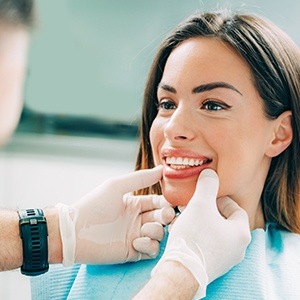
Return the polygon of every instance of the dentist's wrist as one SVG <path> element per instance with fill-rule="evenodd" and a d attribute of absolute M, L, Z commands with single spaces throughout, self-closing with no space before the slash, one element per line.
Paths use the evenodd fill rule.
<path fill-rule="evenodd" d="M 62 261 L 62 243 L 60 234 L 58 210 L 55 208 L 47 208 L 45 209 L 44 210 L 44 214 L 47 220 L 48 234 L 48 257 L 49 263 L 53 264 L 56 263 L 61 263 Z"/>

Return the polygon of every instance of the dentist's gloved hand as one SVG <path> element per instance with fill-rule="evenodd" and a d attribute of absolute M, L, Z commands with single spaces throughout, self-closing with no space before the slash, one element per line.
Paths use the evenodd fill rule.
<path fill-rule="evenodd" d="M 174 210 L 162 196 L 153 195 L 141 196 L 133 196 L 125 193 L 134 191 L 154 184 L 160 180 L 162 176 L 162 167 L 160 166 L 152 169 L 134 172 L 129 174 L 109 179 L 85 196 L 72 206 L 58 204 L 60 228 L 63 250 L 63 265 L 68 266 L 74 263 L 99 264 L 121 263 L 156 257 L 159 252 L 159 241 L 163 239 L 164 233 L 163 226 L 171 222 L 175 215 Z"/>
<path fill-rule="evenodd" d="M 187 206 L 172 226 L 164 254 L 152 272 L 152 276 L 165 261 L 175 261 L 179 262 L 193 274 L 199 284 L 199 288 L 195 298 L 199 299 L 205 296 L 206 292 L 206 286 L 215 279 L 227 272 L 234 266 L 242 261 L 244 257 L 246 249 L 251 239 L 249 224 L 247 213 L 239 207 L 237 203 L 227 197 L 216 200 L 219 184 L 218 176 L 213 170 L 207 169 L 202 171 L 198 179 L 196 189 L 194 194 Z"/>

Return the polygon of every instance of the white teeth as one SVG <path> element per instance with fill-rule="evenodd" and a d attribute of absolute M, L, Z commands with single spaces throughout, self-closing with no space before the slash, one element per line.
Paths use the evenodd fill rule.
<path fill-rule="evenodd" d="M 184 165 L 188 165 L 189 159 L 188 158 L 184 158 L 183 163 Z"/>
<path fill-rule="evenodd" d="M 180 165 L 170 165 L 171 168 L 177 170 L 188 168 L 190 166 Z"/>
<path fill-rule="evenodd" d="M 175 164 L 180 165 L 184 164 L 183 163 L 183 159 L 181 157 L 177 157 L 176 160 Z"/>
<path fill-rule="evenodd" d="M 188 166 L 194 166 L 194 159 L 190 159 L 188 164 L 190 165 Z"/>
<path fill-rule="evenodd" d="M 166 158 L 168 159 L 167 163 L 170 164 L 175 164 L 176 162 L 176 158 L 174 157 L 170 157 Z"/>
<path fill-rule="evenodd" d="M 166 157 L 166 163 L 170 165 L 171 165 L 172 168 L 180 169 L 185 168 L 191 166 L 198 166 L 208 162 L 208 160 L 203 160 L 190 158 L 174 157 Z"/>

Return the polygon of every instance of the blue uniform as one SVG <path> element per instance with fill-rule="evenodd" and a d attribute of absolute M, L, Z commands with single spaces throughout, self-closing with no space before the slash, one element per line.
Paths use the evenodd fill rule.
<path fill-rule="evenodd" d="M 213 282 L 207 287 L 207 293 L 205 299 L 231 300 L 238 299 L 245 299 L 295 300 L 300 300 L 300 235 L 280 230 L 270 223 L 266 230 L 258 229 L 252 231 L 252 240 L 247 250 L 244 260 L 224 275 Z M 60 265 L 53 265 L 48 273 L 31 279 L 32 300 L 77 299 L 131 299 L 145 284 L 149 280 L 151 271 L 159 259 L 152 260 L 116 265 L 103 265 L 99 266 L 79 265 L 69 268 L 65 268 Z M 166 239 L 162 243 L 160 257 L 164 250 Z"/>

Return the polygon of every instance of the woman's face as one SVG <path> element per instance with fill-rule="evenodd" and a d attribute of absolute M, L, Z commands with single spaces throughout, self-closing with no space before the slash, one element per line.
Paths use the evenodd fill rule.
<path fill-rule="evenodd" d="M 167 61 L 162 78 L 157 90 L 158 108 L 158 113 L 153 122 L 150 132 L 150 137 L 155 164 L 163 164 L 164 168 L 161 184 L 163 193 L 167 200 L 175 205 L 186 205 L 194 192 L 197 178 L 203 169 L 210 168 L 216 171 L 219 176 L 220 182 L 218 197 L 229 196 L 248 212 L 250 223 L 254 224 L 258 218 L 262 218 L 262 212 L 259 201 L 271 159 L 268 154 L 269 145 L 274 135 L 273 121 L 268 120 L 264 114 L 262 101 L 254 86 L 250 70 L 247 64 L 231 46 L 214 39 L 201 37 L 187 40 L 174 49 Z"/>

